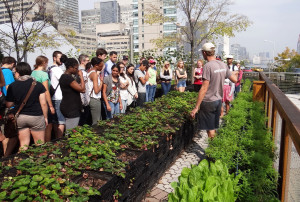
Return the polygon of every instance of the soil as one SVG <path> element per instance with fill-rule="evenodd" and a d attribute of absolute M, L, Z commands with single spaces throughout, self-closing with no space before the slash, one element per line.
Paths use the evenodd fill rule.
<path fill-rule="evenodd" d="M 90 171 L 84 171 L 82 175 L 75 177 L 72 181 L 79 184 L 81 187 L 85 188 L 92 187 L 98 189 L 98 190 L 109 181 L 112 179 L 112 175 L 108 173 L 104 172 Z"/>
<path fill-rule="evenodd" d="M 99 190 L 103 185 L 107 183 L 107 181 L 105 180 L 95 178 L 91 177 L 89 177 L 86 179 L 82 178 L 84 179 L 79 183 L 80 186 L 84 188 L 91 187 L 95 188 Z"/>
<path fill-rule="evenodd" d="M 118 160 L 119 159 L 123 162 L 129 162 L 129 163 L 134 161 L 140 156 L 141 152 L 128 150 L 124 150 L 126 151 L 123 151 L 117 155 Z"/>

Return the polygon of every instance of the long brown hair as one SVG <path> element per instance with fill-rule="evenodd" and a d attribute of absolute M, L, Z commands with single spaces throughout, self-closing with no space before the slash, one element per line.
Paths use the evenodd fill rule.
<path fill-rule="evenodd" d="M 45 65 L 43 64 L 48 63 L 48 58 L 44 56 L 40 55 L 42 56 L 38 56 L 36 59 L 34 67 L 36 69 L 40 66 Z"/>

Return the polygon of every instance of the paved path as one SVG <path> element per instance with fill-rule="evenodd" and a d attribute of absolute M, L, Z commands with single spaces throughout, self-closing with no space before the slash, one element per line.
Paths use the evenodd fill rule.
<path fill-rule="evenodd" d="M 167 197 L 169 193 L 173 192 L 173 189 L 170 184 L 175 181 L 178 182 L 178 178 L 181 174 L 182 169 L 185 167 L 190 167 L 191 164 L 199 164 L 200 161 L 205 158 L 204 150 L 207 148 L 208 144 L 208 139 L 206 131 L 202 131 L 196 135 L 195 136 L 193 140 L 193 143 L 185 150 L 181 153 L 177 159 L 158 182 L 143 201 L 144 202 L 154 202 L 167 201 Z"/>

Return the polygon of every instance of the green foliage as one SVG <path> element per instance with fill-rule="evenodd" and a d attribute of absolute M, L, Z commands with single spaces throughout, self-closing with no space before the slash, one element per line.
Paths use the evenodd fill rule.
<path fill-rule="evenodd" d="M 294 49 L 290 50 L 287 46 L 286 48 L 283 52 L 278 54 L 274 59 L 275 59 L 275 64 L 276 68 L 275 71 L 282 72 L 291 71 L 295 68 L 300 68 L 300 54 L 298 54 Z"/>
<path fill-rule="evenodd" d="M 262 103 L 252 101 L 252 93 L 250 90 L 251 82 L 247 80 L 238 96 L 233 102 L 233 107 L 224 118 L 224 123 L 223 128 L 219 129 L 218 134 L 210 143 L 206 153 L 209 157 L 216 160 L 220 160 L 226 164 L 231 172 L 242 172 L 243 174 L 241 179 L 242 183 L 238 199 L 241 201 L 276 201 L 277 194 L 276 193 L 278 174 L 273 167 L 273 161 L 275 157 L 274 152 L 275 147 L 272 140 L 272 136 L 265 126 L 264 104 Z M 237 166 L 240 171 L 237 171 Z"/>
<path fill-rule="evenodd" d="M 27 150 L 23 152 L 28 158 L 17 157 L 2 164 L 0 171 L 8 173 L 0 179 L 0 200 L 31 201 L 88 201 L 90 196 L 100 194 L 94 187 L 82 187 L 71 180 L 78 176 L 84 177 L 85 171 L 105 171 L 125 178 L 125 167 L 130 163 L 118 158 L 118 154 L 122 152 L 125 148 L 143 150 L 153 149 L 158 146 L 159 137 L 170 139 L 189 116 L 189 113 L 192 109 L 192 103 L 197 98 L 197 93 L 186 93 L 172 92 L 152 103 L 146 104 L 145 108 L 136 108 L 129 114 L 119 116 L 112 120 L 99 122 L 99 127 L 95 128 L 96 132 L 89 126 L 78 127 L 67 132 L 69 137 L 53 143 L 48 143 L 38 146 L 32 146 Z M 122 195 L 116 190 L 114 196 L 116 200 Z M 17 170 L 17 175 L 14 174 L 13 170 Z"/>
<path fill-rule="evenodd" d="M 106 140 L 117 141 L 124 148 L 149 149 L 156 145 L 157 145 L 159 137 L 174 134 L 178 130 L 180 125 L 189 117 L 189 113 L 192 109 L 193 103 L 197 96 L 197 93 L 182 93 L 175 91 L 174 92 L 170 92 L 168 96 L 164 96 L 158 100 L 154 102 L 146 104 L 145 108 L 136 108 L 126 115 L 122 115 L 113 120 L 100 121 L 99 125 Z"/>
<path fill-rule="evenodd" d="M 185 201 L 189 202 L 200 201 L 224 201 L 229 202 L 237 200 L 237 194 L 236 194 L 239 190 L 239 179 L 241 178 L 241 174 L 235 177 L 234 174 L 229 174 L 227 166 L 219 160 L 214 163 L 204 160 L 197 166 L 192 165 L 190 170 L 188 167 L 183 169 L 180 177 L 178 178 L 180 182 L 173 182 L 172 187 L 174 188 L 175 192 L 168 195 L 168 199 L 170 202 Z"/>

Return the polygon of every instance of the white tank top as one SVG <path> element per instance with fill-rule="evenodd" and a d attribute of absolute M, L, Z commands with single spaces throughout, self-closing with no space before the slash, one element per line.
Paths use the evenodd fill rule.
<path fill-rule="evenodd" d="M 87 87 L 88 93 L 89 96 L 90 94 L 90 97 L 97 99 L 101 98 L 101 91 L 97 94 L 95 94 L 95 92 L 93 88 L 93 82 L 90 78 L 90 74 L 93 72 L 94 72 L 98 73 L 94 70 L 90 71 L 92 72 L 89 72 L 87 76 L 88 80 L 87 84 L 88 88 Z M 100 85 L 100 81 L 101 83 L 99 76 L 98 77 L 98 85 Z"/>

